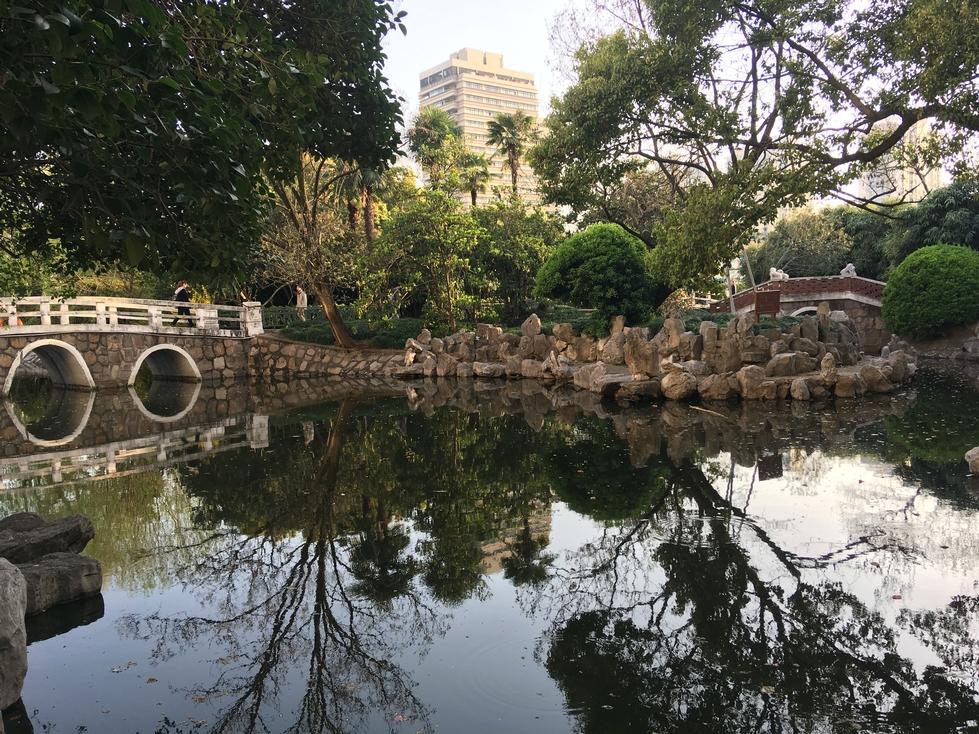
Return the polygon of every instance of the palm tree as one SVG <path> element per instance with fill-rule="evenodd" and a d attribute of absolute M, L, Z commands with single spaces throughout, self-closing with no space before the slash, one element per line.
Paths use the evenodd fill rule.
<path fill-rule="evenodd" d="M 471 203 L 474 208 L 477 204 L 478 193 L 485 192 L 490 179 L 489 162 L 485 155 L 468 151 L 460 157 L 459 165 L 463 186 L 471 193 Z"/>
<path fill-rule="evenodd" d="M 488 123 L 489 136 L 487 140 L 488 144 L 496 146 L 497 150 L 506 158 L 504 165 L 511 173 L 512 186 L 513 194 L 517 193 L 517 184 L 522 155 L 530 139 L 533 127 L 533 119 L 525 113 L 519 111 L 512 113 L 500 113 Z"/>
<path fill-rule="evenodd" d="M 409 148 L 424 171 L 428 174 L 429 182 L 433 188 L 439 188 L 453 161 L 453 144 L 462 141 L 462 131 L 460 127 L 445 110 L 437 107 L 426 107 L 419 112 L 412 127 L 408 131 L 407 135 Z"/>

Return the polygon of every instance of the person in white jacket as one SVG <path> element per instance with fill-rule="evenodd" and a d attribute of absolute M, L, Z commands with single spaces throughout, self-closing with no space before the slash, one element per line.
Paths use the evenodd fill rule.
<path fill-rule="evenodd" d="M 306 321 L 306 310 L 308 306 L 308 296 L 302 287 L 297 285 L 296 288 L 296 307 L 298 318 L 302 321 Z"/>

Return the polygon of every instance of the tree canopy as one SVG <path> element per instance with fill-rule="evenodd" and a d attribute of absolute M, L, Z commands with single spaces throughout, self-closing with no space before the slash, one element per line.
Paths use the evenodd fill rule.
<path fill-rule="evenodd" d="M 399 105 L 382 74 L 382 38 L 402 23 L 390 3 L 373 0 L 258 0 L 245 4 L 223 0 L 193 0 L 179 3 L 162 0 L 38 0 L 29 8 L 4 3 L 0 17 L 0 244 L 10 255 L 40 249 L 57 239 L 77 262 L 123 259 L 147 268 L 228 274 L 247 266 L 269 205 L 268 181 L 296 180 L 304 153 L 377 165 L 393 158 L 398 145 Z"/>
<path fill-rule="evenodd" d="M 661 170 L 679 200 L 667 213 L 654 241 L 672 282 L 678 284 L 718 267 L 741 249 L 759 223 L 772 220 L 780 207 L 799 205 L 812 195 L 833 194 L 852 199 L 842 188 L 861 167 L 891 152 L 918 121 L 927 120 L 946 137 L 949 154 L 961 143 L 961 133 L 979 131 L 979 91 L 974 80 L 979 54 L 979 9 L 967 0 L 905 0 L 869 5 L 855 0 L 644 0 L 621 4 L 617 31 L 586 41 L 574 59 L 575 83 L 553 104 L 545 135 L 531 157 L 547 200 L 579 210 L 592 206 L 595 190 L 616 185 L 639 161 Z M 887 135 L 869 135 L 874 129 L 887 125 Z"/>

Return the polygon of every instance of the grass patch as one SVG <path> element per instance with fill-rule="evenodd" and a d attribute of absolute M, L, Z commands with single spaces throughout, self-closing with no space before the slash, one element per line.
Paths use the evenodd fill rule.
<path fill-rule="evenodd" d="M 378 321 L 352 319 L 345 322 L 355 339 L 375 348 L 402 348 L 407 339 L 416 337 L 424 325 L 421 319 L 413 318 L 400 318 Z M 282 335 L 293 340 L 325 345 L 334 345 L 334 339 L 328 323 L 324 320 L 291 323 L 280 331 Z"/>

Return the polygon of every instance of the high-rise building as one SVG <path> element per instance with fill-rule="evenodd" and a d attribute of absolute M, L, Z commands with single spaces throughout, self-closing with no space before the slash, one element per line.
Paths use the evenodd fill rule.
<path fill-rule="evenodd" d="M 487 142 L 489 122 L 499 113 L 523 112 L 532 118 L 536 127 L 538 116 L 538 96 L 533 74 L 504 68 L 503 55 L 470 48 L 466 48 L 451 54 L 449 60 L 420 73 L 420 108 L 435 106 L 444 109 L 461 127 L 466 144 L 472 151 L 485 155 L 490 161 L 491 177 L 487 192 L 479 195 L 479 202 L 484 203 L 492 198 L 493 187 L 508 189 L 512 186 L 510 171 L 504 167 L 504 158 Z M 518 180 L 518 190 L 524 201 L 539 202 L 537 183 L 528 165 L 523 163 Z"/>
<path fill-rule="evenodd" d="M 902 158 L 886 153 L 870 170 L 863 174 L 859 181 L 859 195 L 866 200 L 886 200 L 910 202 L 920 201 L 930 191 L 945 185 L 944 173 L 941 167 L 924 165 L 912 166 L 908 161 L 914 159 L 914 155 L 907 155 Z M 898 145 L 905 148 L 910 152 L 926 147 L 934 135 L 927 120 L 920 120 L 911 126 Z M 881 131 L 894 130 L 894 124 L 887 121 L 878 126 Z"/>

